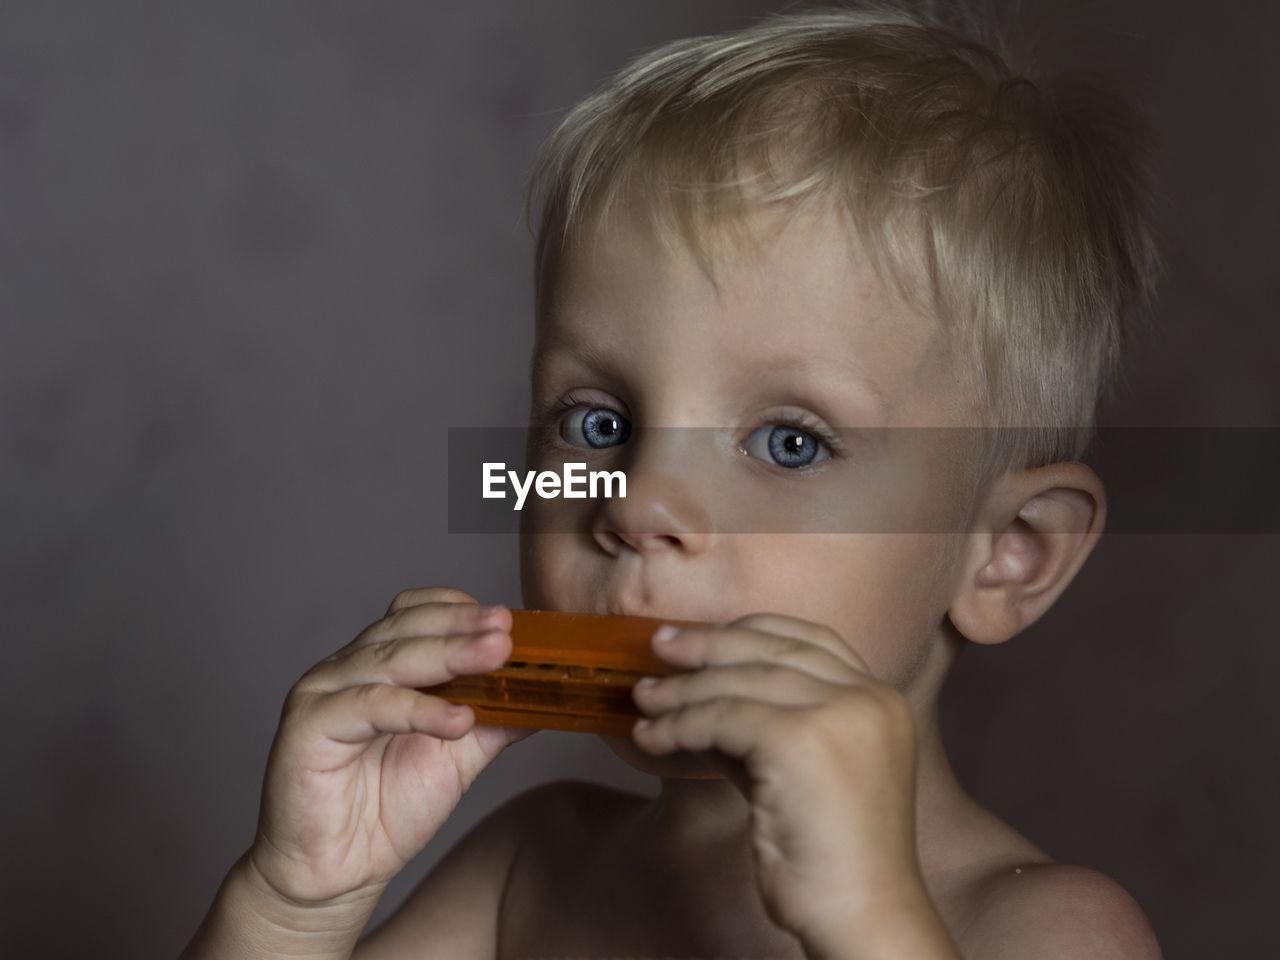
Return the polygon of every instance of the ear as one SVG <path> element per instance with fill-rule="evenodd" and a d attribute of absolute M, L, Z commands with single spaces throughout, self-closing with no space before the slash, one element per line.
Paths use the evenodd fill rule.
<path fill-rule="evenodd" d="M 947 615 L 960 633 L 975 643 L 992 644 L 1004 642 L 1037 620 L 1066 588 L 1093 549 L 1105 526 L 1106 496 L 1102 482 L 1091 468 L 1074 460 L 1026 470 L 1012 471 L 995 481 L 979 507 L 962 565 L 962 576 Z"/>

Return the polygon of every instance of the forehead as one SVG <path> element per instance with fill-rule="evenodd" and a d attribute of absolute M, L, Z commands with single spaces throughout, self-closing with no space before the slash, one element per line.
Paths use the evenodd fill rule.
<path fill-rule="evenodd" d="M 788 209 L 767 209 L 757 205 L 722 221 L 690 223 L 688 236 L 649 207 L 619 203 L 605 219 L 590 222 L 561 260 L 555 300 L 561 308 L 604 299 L 620 303 L 639 298 L 649 305 L 666 293 L 684 303 L 716 300 L 717 312 L 732 311 L 747 318 L 760 311 L 743 309 L 759 304 L 772 308 L 782 298 L 789 302 L 828 301 L 836 294 L 849 309 L 878 308 L 885 291 L 864 257 L 858 256 L 850 226 L 834 207 L 816 206 Z"/>
<path fill-rule="evenodd" d="M 538 338 L 539 352 L 601 352 L 620 348 L 634 368 L 649 358 L 662 358 L 668 368 L 695 364 L 712 365 L 717 371 L 810 370 L 860 379 L 886 404 L 911 386 L 938 347 L 936 322 L 898 301 L 863 254 L 848 218 L 834 205 L 813 204 L 785 209 L 752 208 L 699 244 L 708 255 L 703 261 L 676 229 L 648 212 L 620 205 L 607 219 L 594 224 L 566 251 Z"/>

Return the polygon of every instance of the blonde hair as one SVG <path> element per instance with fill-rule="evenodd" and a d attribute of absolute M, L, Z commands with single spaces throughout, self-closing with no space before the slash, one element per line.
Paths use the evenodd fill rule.
<path fill-rule="evenodd" d="M 1015 73 L 997 50 L 1007 42 L 974 20 L 953 27 L 934 13 L 878 2 L 787 11 L 729 33 L 678 40 L 642 54 L 573 108 L 542 145 L 530 176 L 526 218 L 535 202 L 542 208 L 536 236 L 535 305 L 539 321 L 546 315 L 559 262 L 590 222 L 601 222 L 622 198 L 637 198 L 668 228 L 674 223 L 705 270 L 709 263 L 705 239 L 758 201 L 792 209 L 809 199 L 842 201 L 877 272 L 906 301 L 937 316 L 964 354 L 983 425 L 1002 429 L 983 431 L 983 472 L 1081 458 L 1094 434 L 1097 405 L 1120 377 L 1125 320 L 1149 309 L 1162 265 L 1149 216 L 1151 131 L 1135 108 L 1101 86 L 1064 76 L 1048 79 Z"/>

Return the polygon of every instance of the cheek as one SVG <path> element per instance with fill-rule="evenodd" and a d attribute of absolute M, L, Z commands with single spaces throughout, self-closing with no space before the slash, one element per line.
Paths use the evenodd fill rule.
<path fill-rule="evenodd" d="M 944 534 L 901 533 L 883 537 L 876 570 L 868 573 L 868 589 L 877 593 L 866 609 L 874 614 L 864 618 L 850 639 L 878 678 L 901 690 L 911 682 L 932 645 L 936 642 L 949 605 L 946 572 L 951 549 Z"/>
<path fill-rule="evenodd" d="M 757 588 L 746 605 L 749 609 L 771 610 L 829 626 L 843 637 L 878 679 L 895 684 L 909 675 L 945 610 L 933 613 L 939 602 L 936 588 L 940 546 L 937 536 L 920 534 L 827 534 L 772 538 L 752 553 L 755 562 L 744 574 Z"/>
<path fill-rule="evenodd" d="M 570 560 L 574 538 L 568 535 L 525 535 L 520 536 L 520 569 L 523 604 L 528 609 L 558 609 L 566 604 L 572 577 Z"/>

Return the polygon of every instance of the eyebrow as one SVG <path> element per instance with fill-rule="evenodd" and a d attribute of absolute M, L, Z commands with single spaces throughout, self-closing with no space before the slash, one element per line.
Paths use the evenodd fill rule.
<path fill-rule="evenodd" d="M 767 365 L 770 370 L 781 372 L 820 371 L 824 378 L 824 385 L 838 384 L 842 386 L 852 385 L 865 394 L 882 413 L 888 412 L 892 406 L 888 398 L 880 388 L 866 376 L 858 366 L 816 354 L 790 354 L 768 358 Z"/>
<path fill-rule="evenodd" d="M 841 385 L 852 385 L 864 394 L 881 413 L 887 413 L 893 406 L 884 392 L 855 365 L 827 359 L 817 354 L 793 354 L 765 357 L 756 368 L 741 373 L 741 380 L 749 382 L 758 382 L 761 370 L 782 373 L 819 370 L 823 374 L 824 386 Z M 532 353 L 529 375 L 534 378 L 544 376 L 551 365 L 551 358 L 558 354 L 570 356 L 576 361 L 598 375 L 622 378 L 625 367 L 620 358 L 607 350 L 588 343 L 571 343 L 561 336 L 546 341 Z"/>
<path fill-rule="evenodd" d="M 615 375 L 620 373 L 622 368 L 614 361 L 612 355 L 589 344 L 569 343 L 565 338 L 557 337 L 535 345 L 530 362 L 530 376 L 535 379 L 546 374 L 547 368 L 551 365 L 550 358 L 558 354 L 568 354 L 594 372 L 604 375 Z"/>

